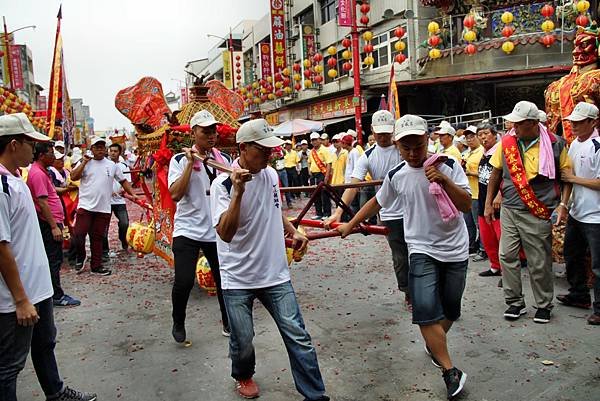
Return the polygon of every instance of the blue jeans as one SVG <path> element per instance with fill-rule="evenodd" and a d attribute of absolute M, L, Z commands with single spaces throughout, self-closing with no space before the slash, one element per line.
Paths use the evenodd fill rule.
<path fill-rule="evenodd" d="M 272 316 L 280 332 L 287 350 L 297 391 L 304 396 L 306 400 L 329 400 L 324 394 L 325 390 L 317 359 L 316 352 L 312 344 L 310 336 L 306 330 L 291 282 L 284 283 L 270 287 L 257 289 L 229 289 L 223 290 L 224 299 L 229 319 L 231 333 L 229 346 L 232 363 L 232 377 L 237 380 L 244 380 L 252 377 L 255 372 L 255 354 L 253 344 L 254 333 L 252 312 L 254 300 L 258 299 Z"/>
<path fill-rule="evenodd" d="M 52 397 L 58 395 L 63 390 L 63 383 L 60 378 L 55 357 L 54 350 L 56 343 L 56 329 L 54 323 L 52 297 L 40 302 L 35 305 L 39 316 L 39 321 L 33 326 L 26 326 L 17 325 L 16 312 L 0 314 L 0 401 L 17 401 L 16 393 L 17 377 L 25 365 L 30 348 L 33 365 L 39 382 L 46 397 Z"/>
<path fill-rule="evenodd" d="M 288 177 L 287 173 L 285 169 L 281 169 L 283 170 L 277 170 L 281 185 L 281 187 L 287 187 L 289 186 Z M 291 193 L 289 192 L 285 192 L 286 203 L 290 204 L 291 200 Z"/>
<path fill-rule="evenodd" d="M 457 262 L 443 262 L 433 258 L 429 254 L 410 254 L 409 271 L 409 287 L 412 298 L 414 324 L 423 325 L 433 324 L 445 319 L 455 321 L 460 317 L 462 296 L 465 286 L 468 260 Z"/>

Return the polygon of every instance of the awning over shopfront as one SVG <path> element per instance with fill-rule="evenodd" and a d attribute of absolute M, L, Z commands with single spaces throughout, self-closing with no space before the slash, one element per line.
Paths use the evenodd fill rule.
<path fill-rule="evenodd" d="M 349 120 L 356 118 L 352 115 L 353 116 L 347 116 L 336 118 L 328 119 L 319 121 L 324 124 L 322 125 L 325 127 L 332 125 Z"/>

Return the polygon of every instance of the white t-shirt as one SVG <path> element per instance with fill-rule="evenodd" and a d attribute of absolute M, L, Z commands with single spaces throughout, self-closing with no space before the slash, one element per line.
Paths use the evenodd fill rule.
<path fill-rule="evenodd" d="M 113 181 L 111 201 L 111 205 L 126 204 L 125 198 L 120 195 L 122 188 L 121 184 L 115 179 Z M 131 182 L 131 174 L 128 172 L 130 168 L 125 162 L 120 161 L 115 163 L 118 170 L 119 169 L 127 181 Z"/>
<path fill-rule="evenodd" d="M 359 158 L 352 172 L 352 177 L 360 180 L 364 180 L 368 172 L 374 180 L 383 180 L 388 172 L 402 161 L 399 151 L 393 145 L 383 148 L 376 144 L 376 145 L 366 151 Z M 379 215 L 382 221 L 402 219 L 403 215 L 401 206 L 399 201 L 395 201 L 381 208 Z"/>
<path fill-rule="evenodd" d="M 226 244 L 217 234 L 217 247 L 220 265 L 221 283 L 223 289 L 248 289 L 269 287 L 289 281 L 290 277 L 286 256 L 278 175 L 274 168 L 268 167 L 253 175 L 253 180 L 246 183 L 241 205 L 239 227 L 231 242 Z M 234 190 L 230 177 L 222 173 L 214 181 L 211 187 L 211 207 L 213 218 L 213 227 L 218 225 L 222 215 L 229 207 Z"/>
<path fill-rule="evenodd" d="M 174 219 L 174 224 L 173 237 L 183 236 L 196 241 L 209 242 L 214 242 L 216 237 L 214 228 L 212 226 L 210 207 L 210 179 L 203 164 L 199 170 L 192 171 L 187 191 L 183 197 L 177 203 Z M 182 176 L 188 161 L 184 153 L 179 153 L 172 158 L 169 165 L 168 182 L 169 188 L 178 179 Z M 229 166 L 231 161 L 228 155 L 221 152 L 222 157 L 225 165 Z M 216 170 L 208 166 L 209 171 L 218 174 Z"/>
<path fill-rule="evenodd" d="M 344 176 L 345 180 L 345 183 L 350 183 L 351 181 L 352 174 L 354 170 L 354 167 L 360 157 L 360 153 L 357 148 L 352 148 L 348 153 L 348 155 L 346 163 L 346 168 Z"/>
<path fill-rule="evenodd" d="M 9 173 L 4 167 L 0 165 L 0 242 L 7 242 L 16 261 L 20 278 L 26 294 L 33 305 L 49 298 L 53 295 L 53 290 L 48 262 L 31 193 L 25 182 L 20 178 Z M 0 313 L 10 313 L 15 312 L 16 308 L 13 297 L 4 280 L 0 274 Z"/>
<path fill-rule="evenodd" d="M 464 219 L 460 216 L 446 223 L 442 220 L 434 196 L 429 193 L 429 182 L 426 177 L 423 168 L 412 168 L 406 162 L 402 162 L 389 172 L 376 196 L 379 205 L 383 207 L 391 205 L 398 201 L 404 212 L 404 232 L 409 254 L 418 253 L 426 254 L 443 262 L 456 262 L 468 260 L 468 233 Z M 448 159 L 448 161 L 438 166 L 439 171 L 448 176 L 457 185 L 470 193 L 470 189 L 467 178 L 459 163 L 454 159 Z"/>
<path fill-rule="evenodd" d="M 126 180 L 120 169 L 118 169 L 116 164 L 107 158 L 100 160 L 91 159 L 84 168 L 79 189 L 79 200 L 78 207 L 91 212 L 107 213 L 111 213 L 111 201 L 113 190 L 113 180 L 120 182 Z"/>
<path fill-rule="evenodd" d="M 568 154 L 572 162 L 574 174 L 579 177 L 591 179 L 600 179 L 600 138 L 596 136 L 595 138 L 590 137 L 586 141 L 580 142 L 577 138 L 571 144 Z M 571 198 L 573 202 L 570 212 L 571 216 L 578 221 L 585 223 L 600 224 L 600 191 L 574 184 Z"/>

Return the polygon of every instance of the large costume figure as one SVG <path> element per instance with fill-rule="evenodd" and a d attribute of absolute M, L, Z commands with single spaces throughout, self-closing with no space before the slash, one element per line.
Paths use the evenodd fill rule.
<path fill-rule="evenodd" d="M 546 111 L 548 118 L 548 126 L 552 132 L 559 133 L 561 128 L 564 137 L 569 145 L 573 139 L 570 122 L 564 119 L 571 113 L 578 102 L 584 101 L 600 106 L 600 69 L 598 69 L 598 44 L 599 34 L 595 22 L 591 27 L 579 30 L 574 42 L 573 57 L 573 66 L 569 74 L 550 84 L 545 92 Z"/>

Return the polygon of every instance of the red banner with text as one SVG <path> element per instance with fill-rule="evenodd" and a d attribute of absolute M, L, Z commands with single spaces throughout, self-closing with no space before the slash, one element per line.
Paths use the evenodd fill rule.
<path fill-rule="evenodd" d="M 11 70 L 13 82 L 13 89 L 24 89 L 24 76 L 22 67 L 21 56 L 21 45 L 10 45 L 10 58 Z"/>
<path fill-rule="evenodd" d="M 274 73 L 280 72 L 287 66 L 286 57 L 285 26 L 284 0 L 271 0 L 271 38 L 273 58 Z"/>
<path fill-rule="evenodd" d="M 271 54 L 271 48 L 270 44 L 266 43 L 260 43 L 260 52 L 261 74 L 261 78 L 264 79 L 272 75 Z"/>
<path fill-rule="evenodd" d="M 351 8 L 352 4 L 352 0 L 339 0 L 338 7 L 338 26 L 343 26 L 350 27 L 352 24 L 352 12 Z"/>

